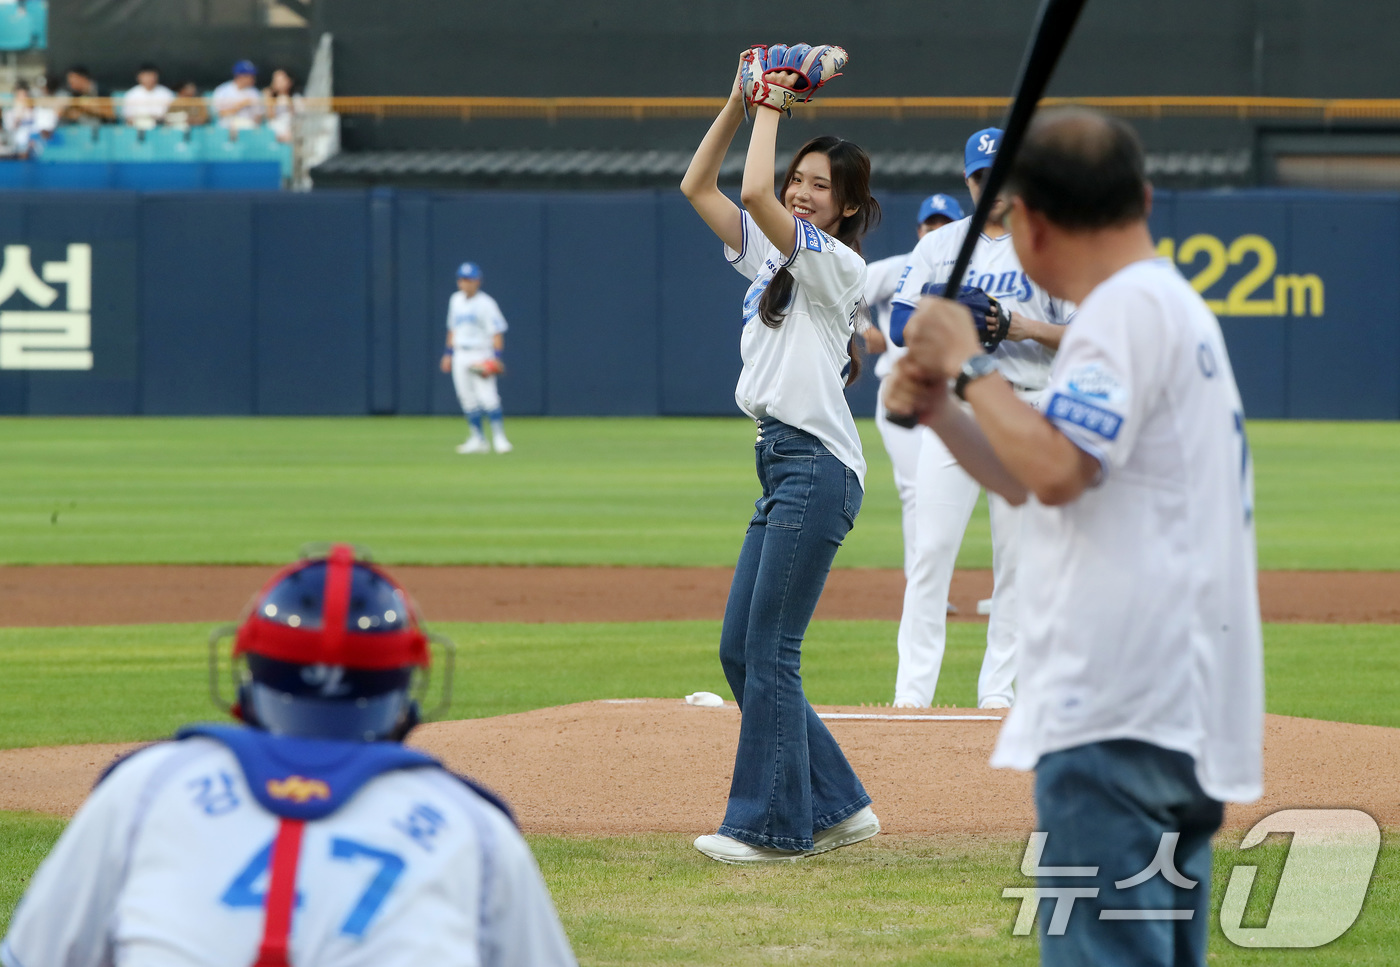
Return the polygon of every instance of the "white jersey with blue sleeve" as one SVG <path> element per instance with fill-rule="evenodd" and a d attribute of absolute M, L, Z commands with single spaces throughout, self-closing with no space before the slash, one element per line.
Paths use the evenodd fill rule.
<path fill-rule="evenodd" d="M 1030 770 L 1045 753 L 1099 741 L 1130 738 L 1192 755 L 1201 789 L 1217 800 L 1248 801 L 1260 796 L 1262 785 L 1263 669 L 1253 513 L 1253 478 L 1242 407 L 1218 322 L 1200 297 L 1167 259 L 1150 259 L 1130 264 L 1101 284 L 1086 298 L 1063 341 L 1042 409 L 1057 428 L 1101 465 L 1099 480 L 1075 501 L 1053 508 L 1029 500 L 1024 512 L 1017 582 L 1022 629 L 1016 702 L 1001 732 L 991 764 Z"/>
<path fill-rule="evenodd" d="M 1029 279 L 1019 263 L 1010 233 L 993 238 L 984 234 L 976 245 L 963 284 L 979 288 L 995 298 L 1007 309 L 1038 321 L 1059 325 L 1067 324 L 1073 316 L 1074 305 L 1052 297 Z M 917 305 L 924 285 L 947 281 L 970 224 L 970 217 L 946 225 L 924 236 L 912 252 L 892 302 L 911 307 Z M 1013 384 L 1028 390 L 1041 390 L 1047 385 L 1055 351 L 1033 340 L 1003 340 L 994 352 L 1001 375 Z"/>
<path fill-rule="evenodd" d="M 908 253 L 893 256 L 868 264 L 865 298 L 871 312 L 873 322 L 886 337 L 887 347 L 876 363 L 874 373 L 876 377 L 882 379 L 890 373 L 895 362 L 905 354 L 905 347 L 894 344 L 890 337 L 890 318 L 893 298 L 910 257 Z"/>
<path fill-rule="evenodd" d="M 451 331 L 454 350 L 472 354 L 490 355 L 494 350 L 494 337 L 507 331 L 508 326 L 495 300 L 482 290 L 470 297 L 460 291 L 453 293 L 449 301 L 447 328 Z"/>
<path fill-rule="evenodd" d="M 256 961 L 263 936 L 272 847 L 282 821 L 259 804 L 234 752 L 213 738 L 195 737 L 146 748 L 123 762 L 96 788 L 37 872 L 11 923 L 0 957 L 6 967 L 141 965 L 145 967 L 248 967 Z M 575 961 L 531 853 L 506 813 L 438 766 L 385 772 L 367 780 L 331 815 L 305 822 L 296 874 L 296 902 L 290 937 L 290 962 L 298 967 L 382 967 L 436 964 L 573 967 Z M 314 779 L 291 776 L 277 794 L 314 801 L 322 791 Z"/>
<path fill-rule="evenodd" d="M 726 259 L 752 283 L 744 297 L 741 345 L 743 367 L 734 397 L 742 410 L 755 419 L 770 417 L 812 434 L 864 483 L 866 466 L 857 429 L 843 390 L 851 362 L 848 349 L 866 282 L 866 264 L 858 253 L 809 222 L 795 217 L 796 239 L 794 252 L 780 253 L 746 212 L 741 213 L 743 238 L 739 252 L 725 246 Z M 796 282 L 780 328 L 766 326 L 758 311 L 763 294 L 780 268 L 787 268 Z"/>

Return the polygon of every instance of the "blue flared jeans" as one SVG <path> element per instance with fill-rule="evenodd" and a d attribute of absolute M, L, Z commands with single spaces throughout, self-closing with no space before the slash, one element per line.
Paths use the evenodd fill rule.
<path fill-rule="evenodd" d="M 872 802 L 832 736 L 805 698 L 800 673 L 801 645 L 835 555 L 860 510 L 863 494 L 858 477 L 810 434 L 772 419 L 760 423 L 755 462 L 762 492 L 742 546 L 724 616 L 720 652 L 724 673 L 743 714 L 729 801 L 720 833 L 754 846 L 791 850 L 811 850 L 814 833 L 838 823 Z"/>

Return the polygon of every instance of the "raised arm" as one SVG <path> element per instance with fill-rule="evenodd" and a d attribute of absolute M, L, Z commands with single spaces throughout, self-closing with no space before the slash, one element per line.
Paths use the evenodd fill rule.
<path fill-rule="evenodd" d="M 786 257 L 793 253 L 796 243 L 796 224 L 793 216 L 776 196 L 774 182 L 776 137 L 780 116 L 778 111 L 764 107 L 755 107 L 755 115 L 745 164 L 741 193 L 741 202 L 760 230 Z"/>
<path fill-rule="evenodd" d="M 743 97 L 739 85 L 739 76 L 737 71 L 728 100 L 706 134 L 696 152 L 681 183 L 681 190 L 702 218 L 726 246 L 737 251 L 744 246 L 741 211 L 718 187 L 718 177 L 724 158 L 744 115 Z"/>

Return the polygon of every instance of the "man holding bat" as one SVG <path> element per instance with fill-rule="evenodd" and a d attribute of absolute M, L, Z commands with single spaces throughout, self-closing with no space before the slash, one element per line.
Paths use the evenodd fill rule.
<path fill-rule="evenodd" d="M 1169 262 L 1157 258 L 1146 221 L 1151 199 L 1138 138 L 1123 122 L 1078 109 L 1040 114 L 1032 123 L 1009 175 L 1010 224 L 1017 255 L 1030 278 L 1054 296 L 1080 305 L 1054 364 L 1040 413 L 1020 399 L 983 350 L 967 306 L 937 298 L 923 298 L 905 330 L 907 353 L 886 385 L 885 406 L 894 414 L 914 414 L 937 433 L 967 472 L 1011 503 L 1024 505 L 1019 583 L 1022 632 L 1018 696 L 991 759 L 994 766 L 1034 770 L 1040 848 L 1026 851 L 1042 889 L 1075 888 L 1067 926 L 1041 918 L 1042 964 L 1205 965 L 1212 835 L 1221 822 L 1224 801 L 1253 801 L 1262 791 L 1263 674 L 1255 563 L 1252 472 L 1241 403 L 1217 320 Z M 972 413 L 950 400 L 949 380 Z"/>

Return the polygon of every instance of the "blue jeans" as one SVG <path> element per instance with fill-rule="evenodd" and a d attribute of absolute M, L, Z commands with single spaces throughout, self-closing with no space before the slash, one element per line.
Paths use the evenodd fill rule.
<path fill-rule="evenodd" d="M 1039 830 L 1048 833 L 1040 866 L 1098 866 L 1098 876 L 1040 876 L 1038 887 L 1098 887 L 1098 897 L 1075 899 L 1064 934 L 1048 935 L 1052 907 L 1043 900 L 1039 914 L 1042 966 L 1047 967 L 1098 965 L 1131 965 L 1135 967 L 1201 967 L 1205 964 L 1211 869 L 1211 838 L 1223 819 L 1223 804 L 1207 796 L 1196 781 L 1193 757 L 1139 741 L 1113 739 L 1043 755 L 1036 766 L 1035 795 Z M 1173 885 L 1160 872 L 1140 884 L 1120 889 L 1114 883 L 1133 878 L 1153 864 L 1165 833 L 1177 833 L 1173 867 L 1186 879 L 1197 881 L 1195 886 Z M 1190 910 L 1190 920 L 1099 919 L 1104 910 Z"/>
<path fill-rule="evenodd" d="M 740 553 L 725 612 L 720 647 L 723 670 L 743 715 L 728 808 L 719 832 L 754 846 L 791 850 L 812 849 L 814 832 L 833 826 L 870 803 L 870 799 L 831 735 L 804 697 L 799 667 L 801 645 L 836 553 L 860 509 L 863 493 L 856 475 L 808 433 L 774 420 L 761 421 L 755 459 L 762 492 Z"/>

